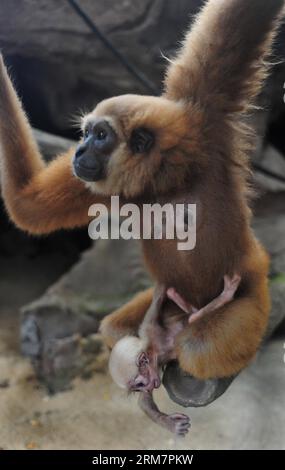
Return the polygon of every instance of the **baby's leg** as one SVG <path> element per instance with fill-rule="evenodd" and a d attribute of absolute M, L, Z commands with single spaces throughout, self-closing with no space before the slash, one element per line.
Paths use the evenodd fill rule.
<path fill-rule="evenodd" d="M 199 379 L 204 380 L 214 378 L 229 377 L 241 371 L 254 357 L 259 347 L 267 326 L 270 308 L 270 301 L 267 286 L 267 281 L 265 278 L 259 287 L 259 292 L 251 291 L 245 298 L 238 298 L 216 310 L 214 315 L 205 316 L 189 325 L 177 336 L 175 350 L 181 369 Z"/>
<path fill-rule="evenodd" d="M 191 324 L 197 320 L 202 318 L 205 315 L 218 309 L 222 307 L 233 300 L 236 292 L 240 284 L 241 276 L 236 275 L 231 278 L 228 276 L 224 276 L 224 288 L 221 294 L 211 302 L 201 309 L 191 314 L 189 318 L 189 324 Z"/>
<path fill-rule="evenodd" d="M 121 337 L 128 335 L 136 335 L 145 315 L 151 304 L 153 297 L 153 288 L 151 288 L 138 294 L 129 302 L 103 319 L 100 327 L 100 331 L 102 334 L 107 345 L 112 348 Z"/>
<path fill-rule="evenodd" d="M 232 301 L 240 283 L 242 277 L 236 275 L 231 278 L 228 276 L 224 276 L 224 288 L 221 294 L 216 298 L 204 307 L 202 309 L 198 310 L 194 307 L 186 302 L 177 292 L 175 289 L 171 288 L 167 290 L 167 294 L 168 298 L 174 302 L 185 312 L 190 314 L 189 321 L 190 324 L 201 318 L 207 314 L 214 311 Z"/>

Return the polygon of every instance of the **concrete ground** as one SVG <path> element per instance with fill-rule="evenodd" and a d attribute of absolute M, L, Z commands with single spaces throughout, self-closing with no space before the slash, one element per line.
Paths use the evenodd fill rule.
<path fill-rule="evenodd" d="M 192 417 L 192 428 L 189 434 L 184 440 L 174 439 L 172 435 L 151 423 L 136 406 L 136 397 L 128 397 L 112 383 L 106 372 L 98 374 L 88 381 L 76 380 L 71 390 L 49 397 L 39 385 L 29 363 L 19 355 L 17 341 L 17 316 L 11 311 L 5 314 L 2 310 L 0 320 L 0 446 L 4 449 L 174 449 L 285 449 L 285 385 L 284 340 L 276 339 L 270 342 L 251 367 L 241 374 L 224 396 L 206 409 L 190 409 L 186 411 Z M 179 407 L 170 401 L 162 389 L 157 394 L 157 402 L 162 409 L 169 412 L 179 411 Z"/>

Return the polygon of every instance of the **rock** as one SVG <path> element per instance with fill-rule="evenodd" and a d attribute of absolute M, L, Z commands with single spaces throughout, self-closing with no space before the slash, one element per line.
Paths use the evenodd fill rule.
<path fill-rule="evenodd" d="M 93 335 L 97 333 L 100 321 L 104 316 L 125 303 L 139 291 L 149 287 L 150 281 L 142 266 L 141 253 L 137 243 L 120 240 L 102 241 L 88 251 L 84 253 L 80 262 L 47 291 L 43 297 L 22 309 L 21 334 L 22 353 L 31 358 L 34 364 L 39 377 L 52 392 L 69 386 L 70 380 L 76 375 L 87 376 L 101 360 L 97 353 L 104 349 L 96 336 L 96 348 Z"/>
<path fill-rule="evenodd" d="M 66 151 L 72 147 L 76 146 L 76 142 L 73 140 L 65 138 L 46 132 L 34 128 L 33 133 L 34 137 L 37 142 L 39 148 L 45 160 L 48 161 L 52 159 L 57 155 Z"/>
<path fill-rule="evenodd" d="M 264 168 L 269 170 L 279 176 L 285 176 L 285 160 L 283 155 L 277 149 L 270 145 L 267 146 L 267 147 L 260 149 L 255 159 L 256 163 L 257 163 Z M 255 175 L 255 182 L 259 185 L 262 190 L 267 192 L 272 191 L 276 192 L 285 190 L 285 182 L 280 182 L 276 179 L 263 174 L 264 173 L 256 172 Z"/>
<path fill-rule="evenodd" d="M 40 150 L 47 161 L 53 158 L 57 155 L 66 151 L 77 144 L 72 139 L 68 139 L 51 134 L 37 129 L 33 129 L 33 133 L 36 140 L 38 144 Z"/>
<path fill-rule="evenodd" d="M 175 360 L 167 365 L 163 377 L 163 384 L 171 400 L 186 408 L 191 407 L 197 408 L 207 406 L 224 394 L 235 378 L 236 377 L 231 377 L 223 379 L 210 379 L 205 381 L 199 380 L 190 375 L 183 372 Z"/>
<path fill-rule="evenodd" d="M 0 8 L 0 38 L 1 48 L 16 77 L 16 83 L 31 118 L 39 127 L 57 133 L 70 132 L 69 125 L 70 118 L 80 109 L 91 108 L 100 100 L 107 97 L 128 92 L 148 92 L 120 63 L 91 31 L 66 1 L 46 0 L 18 2 L 17 0 L 2 0 Z M 159 89 L 166 63 L 162 55 L 171 56 L 188 24 L 190 15 L 196 11 L 201 4 L 201 0 L 179 0 L 175 2 L 168 0 L 126 0 L 119 2 L 112 0 L 85 0 L 81 5 L 116 48 Z M 12 15 L 11 11 L 17 11 L 17 15 Z"/>
<path fill-rule="evenodd" d="M 61 339 L 53 337 L 42 343 L 42 360 L 38 362 L 36 368 L 39 378 L 51 393 L 69 388 L 70 381 L 76 376 L 80 376 L 83 378 L 90 378 L 96 372 L 105 372 L 107 368 L 109 353 L 107 348 L 102 341 L 101 335 L 97 334 L 89 334 L 86 338 L 78 333 Z"/>

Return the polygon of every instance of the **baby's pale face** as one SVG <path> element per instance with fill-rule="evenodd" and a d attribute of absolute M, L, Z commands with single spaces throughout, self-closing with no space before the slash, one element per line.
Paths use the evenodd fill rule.
<path fill-rule="evenodd" d="M 112 351 L 110 356 L 109 363 L 109 370 L 112 377 L 115 383 L 120 387 L 126 389 L 130 390 L 130 384 L 134 382 L 138 374 L 138 367 L 137 360 L 142 351 L 143 347 L 143 342 L 139 338 L 131 336 L 123 338 L 117 342 Z"/>

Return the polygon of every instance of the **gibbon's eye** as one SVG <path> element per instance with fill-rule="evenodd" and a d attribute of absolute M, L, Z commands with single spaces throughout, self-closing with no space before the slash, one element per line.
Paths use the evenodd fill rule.
<path fill-rule="evenodd" d="M 90 133 L 90 132 L 89 128 L 86 128 L 83 133 L 84 139 L 87 139 L 89 137 Z"/>
<path fill-rule="evenodd" d="M 99 141 L 104 141 L 107 137 L 107 132 L 103 127 L 103 126 L 98 125 L 93 128 L 95 129 L 90 129 L 90 127 L 88 127 L 84 130 L 83 134 L 85 140 L 86 139 L 91 135 L 91 131 L 93 136 L 94 134 L 95 139 Z"/>
<path fill-rule="evenodd" d="M 95 129 L 95 133 L 94 131 L 95 137 L 96 139 L 102 141 L 106 139 L 107 135 L 107 134 L 106 130 L 102 129 L 98 128 L 100 129 Z"/>
<path fill-rule="evenodd" d="M 154 145 L 155 141 L 155 137 L 152 131 L 149 130 L 145 128 L 139 128 L 134 130 L 133 129 L 130 140 L 130 147 L 133 153 L 146 153 L 150 151 Z"/>

